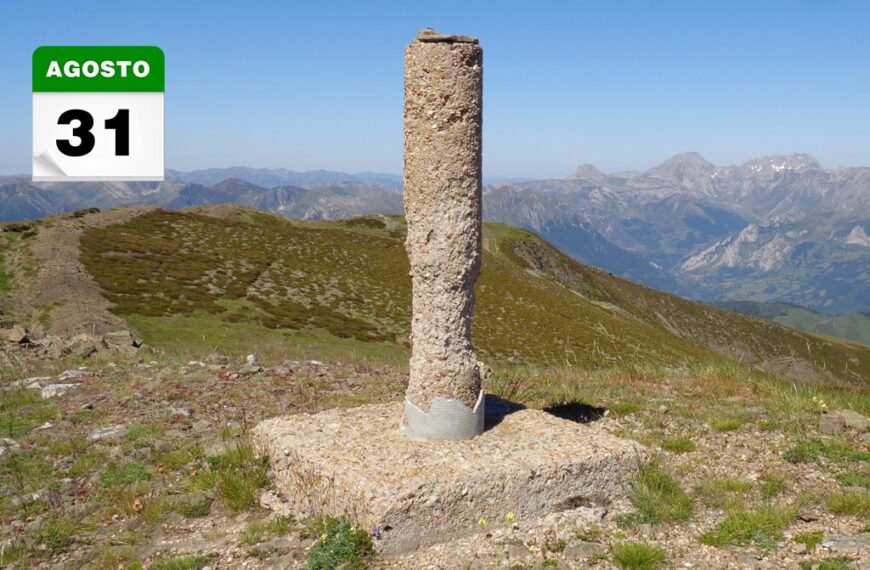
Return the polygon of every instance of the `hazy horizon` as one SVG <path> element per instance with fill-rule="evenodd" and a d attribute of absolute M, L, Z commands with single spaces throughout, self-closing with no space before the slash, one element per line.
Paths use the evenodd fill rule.
<path fill-rule="evenodd" d="M 870 167 L 870 164 L 858 164 L 828 165 L 809 153 L 799 152 L 778 154 L 770 153 L 750 157 L 741 161 L 727 164 L 714 161 L 696 151 L 682 151 L 666 157 L 656 163 L 633 169 L 606 170 L 593 163 L 580 160 L 561 175 L 538 177 L 527 175 L 503 175 L 499 173 L 483 173 L 484 180 L 523 180 L 546 179 L 558 179 L 570 177 L 576 168 L 585 164 L 591 164 L 606 174 L 611 175 L 630 172 L 642 173 L 663 163 L 678 155 L 694 153 L 700 154 L 703 158 L 718 167 L 740 166 L 750 161 L 767 157 L 795 155 L 807 155 L 817 160 L 821 164 L 822 168 L 831 170 L 841 168 L 861 168 Z M 184 169 L 168 166 L 165 170 L 184 173 L 196 171 L 215 170 L 227 170 L 239 168 L 247 168 L 257 170 L 286 170 L 299 173 L 323 171 L 357 175 L 369 174 L 402 177 L 402 171 L 384 171 L 371 169 L 354 171 L 343 170 L 326 166 L 311 168 L 305 170 L 292 168 L 287 166 L 255 166 L 248 164 L 233 164 L 226 166 L 206 166 L 199 168 Z M 0 176 L 13 177 L 30 177 L 30 172 L 12 172 L 8 173 L 0 173 Z"/>

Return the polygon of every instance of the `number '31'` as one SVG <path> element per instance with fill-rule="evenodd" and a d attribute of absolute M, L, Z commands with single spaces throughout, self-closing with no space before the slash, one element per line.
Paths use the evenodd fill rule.
<path fill-rule="evenodd" d="M 72 135 L 78 139 L 78 144 L 73 145 L 69 140 L 59 138 L 56 142 L 58 150 L 65 155 L 72 157 L 78 157 L 85 156 L 93 150 L 96 143 L 95 138 L 91 130 L 94 125 L 94 117 L 88 112 L 81 109 L 71 109 L 62 113 L 58 120 L 58 125 L 70 125 L 76 120 L 79 124 L 73 128 Z M 129 109 L 120 109 L 115 116 L 105 121 L 105 129 L 116 130 L 115 137 L 115 156 L 129 156 Z"/>

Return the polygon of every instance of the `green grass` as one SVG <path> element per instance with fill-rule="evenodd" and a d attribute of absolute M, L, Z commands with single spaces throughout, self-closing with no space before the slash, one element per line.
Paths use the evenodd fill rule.
<path fill-rule="evenodd" d="M 187 518 L 202 518 L 209 515 L 213 501 L 210 497 L 203 496 L 201 497 L 196 497 L 178 502 L 175 506 L 175 510 L 183 516 Z"/>
<path fill-rule="evenodd" d="M 866 520 L 870 520 L 870 492 L 862 490 L 860 491 L 845 491 L 836 493 L 830 496 L 827 500 L 827 507 L 832 513 L 840 515 L 851 515 Z"/>
<path fill-rule="evenodd" d="M 689 438 L 684 436 L 678 437 L 666 438 L 662 440 L 661 447 L 666 450 L 676 453 L 685 453 L 694 451 L 696 447 L 695 443 Z"/>
<path fill-rule="evenodd" d="M 19 496 L 27 496 L 51 487 L 56 487 L 59 474 L 52 464 L 38 449 L 30 451 L 25 449 L 7 452 L 0 463 L 0 479 L 3 483 L 3 488 L 13 492 Z M 47 504 L 41 500 L 37 501 L 25 500 L 20 507 L 26 516 L 46 510 Z M 6 500 L 6 496 L 5 494 L 0 496 L 0 516 L 16 511 Z"/>
<path fill-rule="evenodd" d="M 802 570 L 852 570 L 851 559 L 844 557 L 838 557 L 836 558 L 802 561 L 800 566 Z"/>
<path fill-rule="evenodd" d="M 616 544 L 613 548 L 611 556 L 614 563 L 621 568 L 627 570 L 654 570 L 664 565 L 666 558 L 664 551 L 660 548 L 643 543 L 637 542 L 628 542 L 624 543 Z"/>
<path fill-rule="evenodd" d="M 200 570 L 209 564 L 212 560 L 212 556 L 196 555 L 191 556 L 186 556 L 156 561 L 148 566 L 148 570 Z"/>
<path fill-rule="evenodd" d="M 255 323 L 237 322 L 227 322 L 219 316 L 195 312 L 190 314 L 159 317 L 136 315 L 131 315 L 124 317 L 142 336 L 148 344 L 160 347 L 169 354 L 184 359 L 198 358 L 204 354 L 215 353 L 235 357 L 247 355 L 255 346 L 261 360 L 279 362 L 285 359 L 298 360 L 316 360 L 336 362 L 367 363 L 376 366 L 401 366 L 406 362 L 408 355 L 407 347 L 383 342 L 367 342 L 354 339 L 336 337 L 325 331 L 313 329 L 296 330 L 267 328 Z"/>
<path fill-rule="evenodd" d="M 863 313 L 852 313 L 833 316 L 821 314 L 806 308 L 785 303 L 767 303 L 748 301 L 723 301 L 714 303 L 720 307 L 745 314 L 769 319 L 788 326 L 807 332 L 848 339 L 870 346 L 870 316 Z"/>
<path fill-rule="evenodd" d="M 271 536 L 278 536 L 286 534 L 290 531 L 291 520 L 283 517 L 279 517 L 267 522 L 257 521 L 250 524 L 245 530 L 242 535 L 241 542 L 244 545 L 251 546 L 256 544 Z"/>
<path fill-rule="evenodd" d="M 107 488 L 128 485 L 141 481 L 149 480 L 151 475 L 143 465 L 134 462 L 121 464 L 111 463 L 107 466 L 106 470 L 100 475 L 100 487 Z"/>
<path fill-rule="evenodd" d="M 608 404 L 607 408 L 610 415 L 617 418 L 638 412 L 639 408 L 638 403 L 631 401 L 613 401 Z"/>
<path fill-rule="evenodd" d="M 739 415 L 728 416 L 717 419 L 711 422 L 711 427 L 718 432 L 731 432 L 739 429 L 749 421 L 745 416 Z"/>
<path fill-rule="evenodd" d="M 704 504 L 716 508 L 725 508 L 744 504 L 743 496 L 747 494 L 753 487 L 753 483 L 741 479 L 731 478 L 724 478 L 722 479 L 713 479 L 700 484 L 695 488 L 695 492 Z"/>
<path fill-rule="evenodd" d="M 796 534 L 793 538 L 794 542 L 805 545 L 808 551 L 812 551 L 824 541 L 824 532 L 805 532 Z"/>
<path fill-rule="evenodd" d="M 32 552 L 44 555 L 44 554 L 55 555 L 65 551 L 72 545 L 72 538 L 77 529 L 77 523 L 71 519 L 53 516 L 49 516 L 30 534 L 29 538 L 33 545 Z"/>
<path fill-rule="evenodd" d="M 348 520 L 329 517 L 315 525 L 321 539 L 311 549 L 306 563 L 302 566 L 303 570 L 331 570 L 339 567 L 351 570 L 360 570 L 368 567 L 368 563 L 375 555 L 371 537 L 366 530 L 354 527 Z"/>
<path fill-rule="evenodd" d="M 561 538 L 557 539 L 550 539 L 546 540 L 543 547 L 543 551 L 545 552 L 559 553 L 565 550 L 567 543 L 564 539 Z"/>
<path fill-rule="evenodd" d="M 849 472 L 844 472 L 837 475 L 837 479 L 842 485 L 852 487 L 861 487 L 870 490 L 870 473 L 854 471 L 847 471 Z"/>
<path fill-rule="evenodd" d="M 129 428 L 125 435 L 125 437 L 128 441 L 135 442 L 140 440 L 152 438 L 159 434 L 160 430 L 157 426 L 149 425 L 136 425 Z"/>
<path fill-rule="evenodd" d="M 207 488 L 214 487 L 218 495 L 231 511 L 237 512 L 255 508 L 258 504 L 260 491 L 272 484 L 267 475 L 268 467 L 268 457 L 255 457 L 253 450 L 248 444 L 239 444 L 222 455 L 206 458 L 209 468 L 208 472 L 203 474 L 198 483 Z"/>
<path fill-rule="evenodd" d="M 781 494 L 789 489 L 789 484 L 787 480 L 781 476 L 774 474 L 768 474 L 763 476 L 759 484 L 760 486 L 759 490 L 762 497 L 767 500 L 771 499 Z"/>
<path fill-rule="evenodd" d="M 0 296 L 9 293 L 12 289 L 14 276 L 6 267 L 6 257 L 9 251 L 21 238 L 21 232 L 5 231 L 7 232 L 0 232 Z"/>
<path fill-rule="evenodd" d="M 193 456 L 189 451 L 177 449 L 158 454 L 153 458 L 153 463 L 162 467 L 169 471 L 178 471 L 193 460 Z"/>
<path fill-rule="evenodd" d="M 797 511 L 791 507 L 782 507 L 767 505 L 754 510 L 739 510 L 729 514 L 715 529 L 706 532 L 701 535 L 700 540 L 703 544 L 719 547 L 731 545 L 743 545 L 752 544 L 764 548 L 773 548 L 782 537 L 783 532 L 795 518 Z"/>
<path fill-rule="evenodd" d="M 816 462 L 822 456 L 830 461 L 838 463 L 845 463 L 870 460 L 870 452 L 857 449 L 849 443 L 841 440 L 822 441 L 816 439 L 799 443 L 783 453 L 783 459 L 790 463 L 803 463 Z"/>
<path fill-rule="evenodd" d="M 35 407 L 40 408 L 42 402 L 39 391 L 33 390 L 26 390 L 22 388 L 0 391 L 0 436 L 14 439 L 23 434 L 27 433 L 36 425 L 36 421 L 43 417 L 34 418 L 32 413 L 24 414 L 21 410 Z"/>
<path fill-rule="evenodd" d="M 693 501 L 684 491 L 676 479 L 664 469 L 658 461 L 654 460 L 640 466 L 638 473 L 632 484 L 631 501 L 641 518 L 642 522 L 659 523 L 682 522 L 688 520 L 693 511 Z"/>

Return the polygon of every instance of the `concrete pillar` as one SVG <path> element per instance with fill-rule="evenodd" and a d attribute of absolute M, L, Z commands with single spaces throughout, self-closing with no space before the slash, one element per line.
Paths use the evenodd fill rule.
<path fill-rule="evenodd" d="M 466 439 L 483 432 L 484 402 L 480 372 L 471 339 L 471 322 L 474 303 L 474 286 L 480 270 L 482 243 L 481 179 L 482 113 L 482 50 L 476 39 L 465 36 L 442 35 L 425 29 L 405 50 L 404 157 L 404 209 L 408 226 L 406 246 L 410 262 L 413 292 L 411 338 L 410 381 L 406 396 L 403 429 L 409 436 L 426 439 Z"/>

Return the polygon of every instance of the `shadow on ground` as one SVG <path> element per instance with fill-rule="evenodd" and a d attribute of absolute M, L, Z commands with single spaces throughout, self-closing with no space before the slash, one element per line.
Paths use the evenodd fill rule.
<path fill-rule="evenodd" d="M 601 419 L 606 412 L 606 408 L 602 407 L 592 406 L 579 401 L 573 401 L 544 408 L 544 411 L 559 418 L 583 424 L 592 422 Z"/>
<path fill-rule="evenodd" d="M 550 406 L 542 410 L 558 418 L 578 423 L 585 424 L 601 419 L 606 412 L 606 408 L 589 405 L 579 401 L 573 401 Z M 486 431 L 500 424 L 507 415 L 526 408 L 525 405 L 507 400 L 497 396 L 486 394 L 485 399 L 485 425 L 484 430 Z"/>

